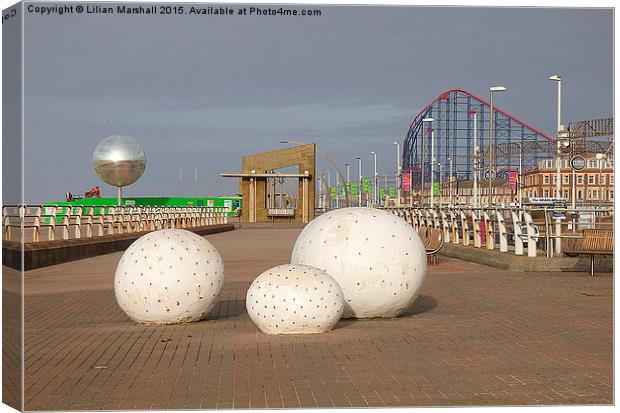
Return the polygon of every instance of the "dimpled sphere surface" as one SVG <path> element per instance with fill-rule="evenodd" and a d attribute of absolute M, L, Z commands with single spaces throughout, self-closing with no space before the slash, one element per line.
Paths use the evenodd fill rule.
<path fill-rule="evenodd" d="M 324 271 L 310 266 L 286 264 L 274 267 L 264 272 L 253 281 L 246 294 L 246 305 L 249 316 L 262 332 L 270 334 L 296 334 L 319 333 L 330 330 L 339 320 L 344 307 L 343 294 L 341 289 L 336 281 Z"/>
<path fill-rule="evenodd" d="M 124 253 L 117 267 L 114 283 L 116 300 L 121 308 L 130 318 L 139 323 L 154 324 L 166 324 L 196 321 L 206 316 L 215 304 L 224 280 L 224 271 L 222 259 L 213 245 L 204 238 L 186 230 L 168 229 L 149 233 L 136 240 Z"/>
<path fill-rule="evenodd" d="M 293 264 L 311 265 L 324 270 L 338 282 L 344 294 L 345 306 L 343 317 L 365 318 L 370 317 L 396 317 L 413 304 L 425 279 L 427 266 L 424 246 L 418 235 L 408 223 L 396 215 L 380 210 L 360 207 L 333 210 L 320 216 L 309 223 L 300 234 L 294 246 L 291 260 Z"/>

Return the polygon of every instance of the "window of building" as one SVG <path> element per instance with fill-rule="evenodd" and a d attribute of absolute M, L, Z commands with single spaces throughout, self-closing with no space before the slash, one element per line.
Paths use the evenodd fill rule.
<path fill-rule="evenodd" d="M 549 175 L 544 175 L 544 182 L 545 184 L 549 184 Z"/>
<path fill-rule="evenodd" d="M 583 199 L 583 195 L 582 190 L 578 190 L 577 193 L 577 197 L 580 201 L 581 200 Z"/>
<path fill-rule="evenodd" d="M 549 190 L 545 189 L 544 192 L 544 197 L 549 197 Z"/>
<path fill-rule="evenodd" d="M 564 195 L 563 195 L 565 199 L 568 199 L 568 190 L 564 190 Z"/>
<path fill-rule="evenodd" d="M 614 190 L 609 190 L 609 199 L 612 200 L 614 199 Z"/>
<path fill-rule="evenodd" d="M 588 162 L 588 167 L 591 168 L 597 168 L 598 166 L 598 160 L 594 159 L 590 159 Z"/>
<path fill-rule="evenodd" d="M 592 199 L 592 190 L 588 190 L 588 199 Z"/>
<path fill-rule="evenodd" d="M 563 183 L 565 184 L 569 184 L 569 175 L 563 175 Z"/>
<path fill-rule="evenodd" d="M 579 184 L 583 184 L 584 180 L 584 176 L 582 174 L 578 174 L 580 175 L 577 175 L 577 183 Z"/>
<path fill-rule="evenodd" d="M 588 176 L 588 184 L 595 184 L 595 176 L 591 174 L 589 175 Z"/>
<path fill-rule="evenodd" d="M 610 175 L 609 179 L 610 185 L 614 185 L 614 175 Z"/>
<path fill-rule="evenodd" d="M 605 185 L 605 175 L 601 175 L 600 178 L 600 183 L 601 185 Z"/>

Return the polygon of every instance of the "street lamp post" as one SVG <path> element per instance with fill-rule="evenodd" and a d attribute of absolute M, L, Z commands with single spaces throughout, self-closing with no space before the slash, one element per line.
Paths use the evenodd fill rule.
<path fill-rule="evenodd" d="M 557 91 L 557 115 L 556 140 L 557 144 L 556 165 L 556 197 L 559 201 L 561 197 L 561 145 L 559 135 L 561 132 L 561 89 L 562 81 L 561 76 L 556 74 L 549 77 L 549 80 L 556 81 L 558 86 Z M 561 239 L 557 236 L 555 239 L 555 247 L 556 253 L 561 254 Z M 561 230 L 561 223 L 560 219 L 556 218 L 555 229 L 556 235 L 559 235 Z"/>
<path fill-rule="evenodd" d="M 336 196 L 336 208 L 339 208 L 339 194 L 340 196 L 338 189 L 339 191 L 339 179 L 337 171 L 335 171 L 335 178 Z"/>
<path fill-rule="evenodd" d="M 378 204 L 378 200 L 377 195 L 378 194 L 377 187 L 378 183 L 377 168 L 377 154 L 375 150 L 374 150 L 370 152 L 374 157 L 374 167 L 373 188 L 373 205 L 375 208 Z"/>
<path fill-rule="evenodd" d="M 434 174 L 435 170 L 434 168 L 435 164 L 434 145 L 435 136 L 434 127 L 431 132 L 431 185 L 430 192 L 431 190 L 430 203 L 430 207 L 433 208 L 434 204 Z"/>
<path fill-rule="evenodd" d="M 473 148 L 474 152 L 473 156 L 474 160 L 473 188 L 473 205 L 475 208 L 479 207 L 478 198 L 478 185 L 479 163 L 479 149 L 477 143 L 477 112 L 474 110 L 470 110 L 469 113 L 473 115 Z"/>
<path fill-rule="evenodd" d="M 602 208 L 603 192 L 602 179 L 602 175 L 603 163 L 605 159 L 606 161 L 607 155 L 603 153 L 596 153 L 596 158 L 599 162 L 599 169 L 598 184 L 599 188 L 598 190 L 599 204 L 599 208 Z"/>
<path fill-rule="evenodd" d="M 400 157 L 400 146 L 398 141 L 394 141 L 393 144 L 396 145 L 396 159 L 397 163 L 396 176 L 397 194 L 396 207 L 400 207 L 401 185 L 400 178 L 401 174 Z"/>
<path fill-rule="evenodd" d="M 438 183 L 439 185 L 439 195 L 440 193 L 439 201 L 440 206 L 443 202 L 443 196 L 442 177 L 442 167 L 441 163 L 437 163 L 439 171 Z"/>
<path fill-rule="evenodd" d="M 422 199 L 423 202 L 425 189 L 424 180 L 425 171 L 424 158 L 424 136 L 427 131 L 426 125 L 430 125 L 431 129 L 432 130 L 432 123 L 435 119 L 428 117 L 422 120 L 423 124 L 422 143 L 421 167 L 421 183 L 422 191 L 421 189 Z M 431 184 L 431 207 L 432 205 L 432 199 L 433 201 L 432 192 L 433 192 L 432 183 Z M 432 135 L 432 140 L 434 140 L 434 131 L 432 131 Z M 431 160 L 431 168 L 432 166 L 433 160 Z M 435 155 L 433 154 L 430 156 L 432 157 Z M 432 171 L 431 174 L 432 176 Z"/>
<path fill-rule="evenodd" d="M 327 194 L 328 204 L 328 208 L 330 209 L 332 208 L 331 189 L 331 174 L 329 170 L 327 172 L 328 177 Z"/>
<path fill-rule="evenodd" d="M 449 205 L 453 205 L 453 189 L 452 185 L 453 175 L 453 160 L 450 158 L 448 158 L 449 166 Z"/>
<path fill-rule="evenodd" d="M 362 158 L 357 156 L 358 164 L 359 177 L 358 184 L 358 206 L 362 206 L 362 192 L 361 188 L 362 184 Z"/>
<path fill-rule="evenodd" d="M 489 126 L 489 164 L 488 168 L 489 190 L 489 205 L 492 205 L 492 183 L 494 176 L 492 176 L 493 168 L 493 163 L 494 125 L 494 114 L 493 97 L 493 93 L 496 92 L 506 91 L 508 89 L 503 86 L 494 86 L 489 88 L 490 111 Z"/>

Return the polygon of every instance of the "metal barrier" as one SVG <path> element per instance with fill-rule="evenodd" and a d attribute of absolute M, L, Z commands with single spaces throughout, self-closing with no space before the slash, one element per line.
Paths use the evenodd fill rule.
<path fill-rule="evenodd" d="M 177 228 L 189 228 L 227 223 L 227 210 L 222 207 L 209 207 L 205 206 L 195 207 L 139 206 L 65 206 L 52 205 L 42 206 L 8 205 L 2 207 L 3 240 L 21 242 L 23 233 L 23 242 L 33 242 L 88 238 L 106 235 L 121 234 Z"/>
<path fill-rule="evenodd" d="M 508 253 L 533 257 L 542 254 L 551 257 L 561 255 L 561 242 L 558 250 L 555 240 L 580 239 L 584 229 L 613 228 L 613 208 L 601 207 L 566 209 L 556 209 L 549 207 L 498 207 L 477 208 L 466 206 L 440 206 L 435 208 L 425 207 L 403 207 L 399 208 L 389 207 L 384 209 L 402 217 L 417 231 L 436 228 L 441 230 L 445 242 L 480 248 Z M 559 216 L 563 222 L 558 226 L 554 225 Z"/>

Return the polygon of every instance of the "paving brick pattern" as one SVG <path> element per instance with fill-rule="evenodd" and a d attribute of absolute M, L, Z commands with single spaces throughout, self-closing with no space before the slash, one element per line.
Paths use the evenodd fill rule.
<path fill-rule="evenodd" d="M 269 336 L 258 331 L 245 312 L 244 295 L 253 277 L 271 266 L 287 263 L 299 229 L 243 229 L 207 237 L 222 252 L 227 276 L 218 305 L 204 322 L 170 326 L 139 326 L 128 319 L 116 305 L 113 290 L 113 272 L 121 254 L 117 253 L 26 272 L 25 399 L 27 410 L 112 409 L 334 407 L 603 404 L 613 403 L 612 358 L 612 277 L 608 274 L 592 278 L 584 274 L 516 274 L 457 260 L 443 261 L 431 268 L 420 297 L 404 316 L 394 319 L 343 320 L 327 334 L 300 336 Z"/>

